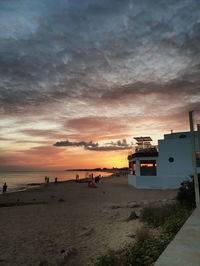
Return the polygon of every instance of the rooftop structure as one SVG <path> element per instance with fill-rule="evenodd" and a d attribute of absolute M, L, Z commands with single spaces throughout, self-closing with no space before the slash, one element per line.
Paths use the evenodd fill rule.
<path fill-rule="evenodd" d="M 150 137 L 140 137 L 134 138 L 139 145 L 135 147 L 135 152 L 128 156 L 129 166 L 128 183 L 138 188 L 158 188 L 165 189 L 178 188 L 182 181 L 189 179 L 193 172 L 192 169 L 192 143 L 191 132 L 178 132 L 164 135 L 164 139 L 158 141 L 158 149 L 150 143 L 152 141 Z M 200 173 L 200 131 L 195 131 L 195 142 L 196 160 L 197 172 Z"/>

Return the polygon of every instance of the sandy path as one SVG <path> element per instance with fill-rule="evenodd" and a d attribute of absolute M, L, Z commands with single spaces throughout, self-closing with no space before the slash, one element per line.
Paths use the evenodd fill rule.
<path fill-rule="evenodd" d="M 174 198 L 177 192 L 173 190 L 138 190 L 133 187 L 128 185 L 126 177 L 112 177 L 104 179 L 103 184 L 99 184 L 97 189 L 91 189 L 85 184 L 70 182 L 55 185 L 55 183 L 40 189 L 4 195 L 0 196 L 0 204 L 5 203 L 32 203 L 32 205 L 5 207 L 0 209 L 0 226 L 1 230 L 0 245 L 0 266 L 9 265 L 35 265 L 61 265 L 61 250 L 73 247 L 76 251 L 65 265 L 84 266 L 99 255 L 103 254 L 109 249 L 116 249 L 123 245 L 131 240 L 130 236 L 140 225 L 139 221 L 135 220 L 127 222 L 126 220 L 133 209 L 127 207 L 136 201 L 140 204 L 155 200 L 156 201 Z M 62 199 L 65 201 L 58 201 Z"/>

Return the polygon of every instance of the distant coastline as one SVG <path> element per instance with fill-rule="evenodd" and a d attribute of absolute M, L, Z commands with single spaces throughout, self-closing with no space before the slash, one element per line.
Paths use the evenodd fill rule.
<path fill-rule="evenodd" d="M 116 173 L 121 173 L 128 172 L 128 168 L 126 167 L 122 168 L 100 168 L 84 169 L 67 169 L 63 171 L 77 171 L 92 172 L 101 172 Z"/>

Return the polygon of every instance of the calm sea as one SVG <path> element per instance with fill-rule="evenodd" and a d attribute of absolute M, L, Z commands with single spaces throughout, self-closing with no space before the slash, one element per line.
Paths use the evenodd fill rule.
<path fill-rule="evenodd" d="M 23 172 L 17 172 L 11 171 L 13 172 L 0 172 L 0 193 L 2 193 L 2 187 L 5 182 L 6 182 L 8 187 L 7 191 L 10 192 L 19 191 L 27 189 L 27 186 L 31 184 L 44 183 L 44 180 L 45 176 L 49 176 L 50 182 L 54 182 L 56 176 L 58 179 L 58 181 L 65 181 L 73 179 L 75 179 L 76 175 L 78 174 L 80 178 L 82 178 L 89 177 L 87 176 L 93 172 L 94 176 L 100 175 L 105 177 L 109 176 L 113 173 L 100 172 L 96 172 L 76 171 L 41 171 L 27 172 L 29 171 Z"/>

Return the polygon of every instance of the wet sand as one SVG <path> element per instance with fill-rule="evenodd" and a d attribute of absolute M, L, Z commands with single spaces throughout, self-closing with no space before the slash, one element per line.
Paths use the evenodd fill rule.
<path fill-rule="evenodd" d="M 89 264 L 91 260 L 103 254 L 110 249 L 117 249 L 128 243 L 132 240 L 130 236 L 142 225 L 138 220 L 126 221 L 132 210 L 138 211 L 140 207 L 146 204 L 156 202 L 164 202 L 173 199 L 176 195 L 176 190 L 138 190 L 127 184 L 127 176 L 122 176 L 118 177 L 114 176 L 103 179 L 103 184 L 97 184 L 97 188 L 88 188 L 86 183 L 77 183 L 73 181 L 46 185 L 26 191 L 0 195 L 0 226 L 1 230 L 0 245 L 0 266 L 15 265 L 33 266 L 40 265 L 53 265 L 84 266 Z M 71 252 L 71 256 L 64 260 L 61 252 L 63 250 Z"/>

